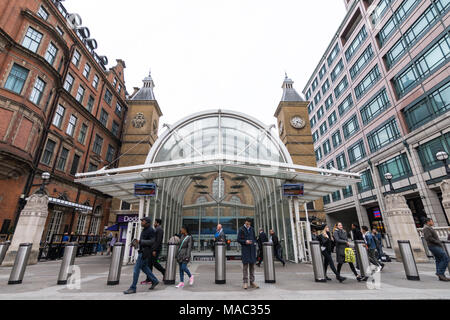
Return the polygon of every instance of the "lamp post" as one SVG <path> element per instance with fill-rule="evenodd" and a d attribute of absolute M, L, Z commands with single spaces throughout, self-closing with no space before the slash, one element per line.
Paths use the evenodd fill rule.
<path fill-rule="evenodd" d="M 385 174 L 384 177 L 389 183 L 390 187 L 390 192 L 388 193 L 395 193 L 395 190 L 392 183 L 393 175 L 389 172 Z"/>
<path fill-rule="evenodd" d="M 42 182 L 40 185 L 40 188 L 37 193 L 40 194 L 45 194 L 45 186 L 49 184 L 51 175 L 47 172 L 43 172 L 41 176 Z M 36 185 L 34 186 L 39 186 L 37 185 Z"/>
<path fill-rule="evenodd" d="M 447 161 L 449 157 L 449 156 L 446 151 L 441 151 L 436 154 L 436 158 L 438 161 L 442 161 L 444 165 L 446 172 L 447 179 L 448 178 L 450 178 L 450 169 L 448 165 L 447 166 Z"/>

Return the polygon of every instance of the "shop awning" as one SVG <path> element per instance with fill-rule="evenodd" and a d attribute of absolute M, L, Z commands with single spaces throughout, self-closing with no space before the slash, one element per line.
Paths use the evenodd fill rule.
<path fill-rule="evenodd" d="M 117 224 L 115 224 L 106 229 L 108 231 L 119 231 L 119 225 Z"/>
<path fill-rule="evenodd" d="M 68 201 L 55 198 L 51 197 L 49 197 L 49 203 L 56 204 L 62 206 L 68 207 L 70 208 L 74 208 L 80 211 L 92 211 L 93 209 L 92 207 Z M 25 199 L 28 201 L 29 198 Z"/>

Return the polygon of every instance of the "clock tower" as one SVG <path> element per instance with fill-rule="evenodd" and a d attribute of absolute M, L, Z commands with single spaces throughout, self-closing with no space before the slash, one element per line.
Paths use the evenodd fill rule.
<path fill-rule="evenodd" d="M 277 119 L 280 138 L 286 146 L 292 158 L 294 164 L 315 167 L 317 166 L 311 129 L 308 112 L 308 108 L 309 102 L 302 98 L 293 87 L 294 82 L 286 75 L 282 86 L 283 92 L 282 98 L 274 115 Z M 326 218 L 324 212 L 322 199 L 314 202 L 314 210 L 311 204 L 308 205 L 308 212 L 310 217 L 315 216 L 325 222 Z M 301 210 L 300 215 L 304 217 L 304 211 Z"/>

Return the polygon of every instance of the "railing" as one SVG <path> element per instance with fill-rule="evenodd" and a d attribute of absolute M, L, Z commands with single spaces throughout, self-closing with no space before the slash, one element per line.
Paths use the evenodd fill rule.
<path fill-rule="evenodd" d="M 450 233 L 450 226 L 448 227 L 438 227 L 434 228 L 438 235 L 441 240 L 447 240 Z M 419 228 L 417 229 L 420 236 L 421 237 L 423 237 L 423 228 Z"/>

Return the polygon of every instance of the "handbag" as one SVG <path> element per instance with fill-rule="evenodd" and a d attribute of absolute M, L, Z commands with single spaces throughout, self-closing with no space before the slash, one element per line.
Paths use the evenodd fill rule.
<path fill-rule="evenodd" d="M 345 248 L 345 262 L 348 263 L 355 263 L 356 261 L 355 253 L 353 249 L 351 248 Z"/>

